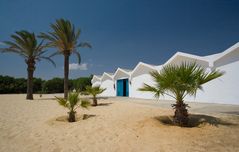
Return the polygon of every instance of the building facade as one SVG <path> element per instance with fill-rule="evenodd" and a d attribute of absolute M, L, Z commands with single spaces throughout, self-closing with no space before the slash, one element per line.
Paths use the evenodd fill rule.
<path fill-rule="evenodd" d="M 226 50 L 220 53 L 207 56 L 199 56 L 181 52 L 178 52 L 170 58 L 167 62 L 162 65 L 152 65 L 141 62 L 139 62 L 133 70 L 119 68 L 112 74 L 105 73 L 101 76 L 94 76 L 92 80 L 92 86 L 99 86 L 107 89 L 101 96 L 123 96 L 135 98 L 151 99 L 155 99 L 154 95 L 149 92 L 142 92 L 137 89 L 142 87 L 144 83 L 151 85 L 155 84 L 153 79 L 149 72 L 156 71 L 160 72 L 163 66 L 170 64 L 179 65 L 183 62 L 194 62 L 198 65 L 204 68 L 209 72 L 213 70 L 219 70 L 225 72 L 223 76 L 217 79 L 211 81 L 203 85 L 203 90 L 198 90 L 196 97 L 191 97 L 187 96 L 185 101 L 192 101 L 210 103 L 235 104 L 239 104 L 239 47 L 239 43 L 235 44 Z M 159 99 L 172 100 L 169 96 L 164 96 Z"/>

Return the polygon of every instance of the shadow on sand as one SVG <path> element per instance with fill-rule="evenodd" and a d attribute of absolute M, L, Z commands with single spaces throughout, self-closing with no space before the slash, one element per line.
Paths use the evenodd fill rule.
<path fill-rule="evenodd" d="M 220 112 L 222 113 L 234 115 L 239 115 L 239 111 L 232 111 L 228 112 Z"/>
<path fill-rule="evenodd" d="M 76 115 L 76 122 L 79 121 L 83 120 L 87 120 L 88 119 L 97 116 L 95 115 L 88 114 L 85 114 L 81 115 Z M 64 122 L 68 122 L 68 116 L 61 116 L 59 117 L 58 117 L 54 120 Z"/>
<path fill-rule="evenodd" d="M 185 126 L 190 128 L 195 127 L 200 127 L 202 125 L 208 124 L 214 126 L 219 127 L 219 125 L 230 126 L 237 126 L 238 124 L 225 121 L 219 118 L 207 115 L 195 114 L 190 114 L 189 117 L 189 122 L 187 126 Z M 175 124 L 173 122 L 173 116 L 158 116 L 153 118 L 165 125 L 170 125 L 175 126 Z"/>
<path fill-rule="evenodd" d="M 114 103 L 97 103 L 99 104 L 95 107 L 100 106 L 108 106 Z"/>
<path fill-rule="evenodd" d="M 101 100 L 102 99 L 108 99 L 108 97 L 97 97 L 97 99 Z"/>
<path fill-rule="evenodd" d="M 36 100 L 56 100 L 56 98 L 46 98 L 43 97 L 39 98 L 34 99 Z"/>

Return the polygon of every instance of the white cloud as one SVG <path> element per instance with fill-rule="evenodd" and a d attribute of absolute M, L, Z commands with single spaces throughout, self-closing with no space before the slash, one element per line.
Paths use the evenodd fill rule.
<path fill-rule="evenodd" d="M 4 43 L 0 41 L 0 45 L 4 45 L 5 47 L 5 43 Z"/>
<path fill-rule="evenodd" d="M 88 70 L 88 64 L 86 63 L 79 64 L 77 63 L 73 63 L 69 64 L 69 70 Z"/>

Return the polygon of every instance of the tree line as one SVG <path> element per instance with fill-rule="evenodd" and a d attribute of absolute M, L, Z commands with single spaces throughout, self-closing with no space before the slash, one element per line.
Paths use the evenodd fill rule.
<path fill-rule="evenodd" d="M 63 93 L 64 91 L 64 80 L 65 79 L 56 77 L 49 80 L 44 80 L 40 78 L 33 78 L 33 82 L 34 84 L 33 89 L 33 93 Z M 0 94 L 5 94 L 22 93 L 26 93 L 27 91 L 27 79 L 23 78 L 16 78 L 9 76 L 4 76 L 0 75 Z M 86 90 L 86 86 L 92 85 L 91 84 L 92 75 L 88 77 L 82 77 L 75 79 L 69 79 L 69 89 L 72 90 L 74 89 L 84 91 Z"/>

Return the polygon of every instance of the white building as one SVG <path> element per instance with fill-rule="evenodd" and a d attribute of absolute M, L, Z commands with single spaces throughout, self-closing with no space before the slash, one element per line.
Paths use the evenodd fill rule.
<path fill-rule="evenodd" d="M 157 71 L 162 66 L 157 66 L 148 64 L 141 62 L 139 62 L 132 72 L 130 78 L 131 86 L 130 97 L 139 98 L 150 99 L 154 98 L 154 95 L 152 93 L 148 92 L 143 92 L 138 90 L 138 88 L 141 88 L 144 84 L 145 83 L 149 85 L 154 85 L 154 83 L 153 79 L 150 74 L 150 72 Z"/>
<path fill-rule="evenodd" d="M 103 89 L 107 89 L 100 95 L 103 96 L 116 96 L 114 81 L 113 76 L 115 74 L 111 73 L 108 73 L 104 72 L 101 78 L 101 83 L 100 87 Z"/>
<path fill-rule="evenodd" d="M 207 71 L 216 70 L 224 71 L 226 73 L 221 77 L 211 81 L 203 85 L 203 91 L 199 90 L 197 94 L 196 98 L 192 97 L 186 97 L 186 101 L 192 101 L 214 103 L 235 104 L 239 104 L 239 47 L 239 43 L 236 44 L 224 51 L 220 53 L 207 56 L 201 56 L 189 54 L 188 53 L 178 52 L 170 58 L 167 62 L 162 65 L 152 65 L 141 62 L 140 61 L 137 65 L 132 71 L 120 68 L 117 69 L 114 74 L 110 76 L 104 73 L 104 79 L 110 80 L 106 86 L 106 82 L 102 81 L 102 77 L 96 76 L 93 77 L 92 82 L 93 86 L 100 85 L 108 90 L 108 92 L 105 92 L 104 96 L 127 96 L 135 98 L 154 99 L 153 93 L 137 91 L 141 86 L 145 83 L 150 85 L 154 85 L 154 81 L 150 75 L 150 72 L 155 71 L 160 71 L 161 68 L 166 65 L 171 64 L 179 65 L 183 62 L 195 62 L 199 65 L 205 68 Z M 160 99 L 172 99 L 171 97 L 165 96 Z"/>
<path fill-rule="evenodd" d="M 92 85 L 92 87 L 100 86 L 101 84 L 101 76 L 97 75 L 94 75 L 91 81 Z"/>
<path fill-rule="evenodd" d="M 129 96 L 129 92 L 131 92 L 131 84 L 129 79 L 130 79 L 131 74 L 131 70 L 127 69 L 118 68 L 115 73 L 113 77 L 115 86 L 116 96 L 123 96 L 127 97 Z"/>

